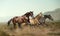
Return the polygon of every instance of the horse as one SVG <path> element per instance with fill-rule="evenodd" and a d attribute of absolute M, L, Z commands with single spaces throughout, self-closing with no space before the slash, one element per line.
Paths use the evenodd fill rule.
<path fill-rule="evenodd" d="M 42 16 L 42 15 L 41 11 L 37 16 L 31 19 L 30 20 L 30 25 L 34 26 L 40 24 L 39 21 L 39 20 Z"/>
<path fill-rule="evenodd" d="M 46 26 L 45 22 L 47 18 L 48 19 L 52 21 L 53 21 L 53 19 L 51 15 L 49 14 L 50 15 L 45 15 L 39 19 L 40 24 L 38 25 L 42 25 L 45 24 Z M 48 25 L 47 24 L 47 26 L 48 26 Z"/>
<path fill-rule="evenodd" d="M 32 18 L 33 16 L 33 11 L 29 11 L 31 12 L 28 12 L 25 14 L 21 16 L 16 16 L 12 18 L 8 21 L 8 25 L 9 27 L 11 20 L 14 26 L 15 29 L 16 27 L 16 23 L 18 23 L 18 27 L 21 28 L 21 24 L 24 23 L 30 23 L 29 20 L 30 15 Z"/>

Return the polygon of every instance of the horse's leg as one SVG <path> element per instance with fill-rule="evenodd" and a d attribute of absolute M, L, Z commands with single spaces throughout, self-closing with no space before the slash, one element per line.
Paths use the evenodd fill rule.
<path fill-rule="evenodd" d="M 36 24 L 31 24 L 30 26 L 33 28 L 37 27 L 36 26 Z"/>
<path fill-rule="evenodd" d="M 41 22 L 37 25 L 43 25 L 43 23 Z"/>
<path fill-rule="evenodd" d="M 22 28 L 21 25 L 21 23 L 18 23 L 18 27 L 21 28 Z"/>
<path fill-rule="evenodd" d="M 46 27 L 47 26 L 49 25 L 45 23 Z"/>
<path fill-rule="evenodd" d="M 45 22 L 44 20 L 43 24 L 44 22 L 44 25 L 48 26 Z"/>
<path fill-rule="evenodd" d="M 38 25 L 42 25 L 43 27 L 43 22 L 41 22 L 40 19 Z"/>
<path fill-rule="evenodd" d="M 30 23 L 29 19 L 30 20 L 28 17 L 27 23 Z"/>
<path fill-rule="evenodd" d="M 13 23 L 14 27 L 15 29 L 16 27 L 16 23 Z"/>

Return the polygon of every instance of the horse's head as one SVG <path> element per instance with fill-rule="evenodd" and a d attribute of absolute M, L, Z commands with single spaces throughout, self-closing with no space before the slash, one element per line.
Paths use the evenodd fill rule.
<path fill-rule="evenodd" d="M 35 17 L 33 15 L 33 11 L 29 11 L 31 12 L 28 12 L 24 15 L 27 17 L 32 16 L 30 17 Z"/>
<path fill-rule="evenodd" d="M 33 11 L 30 11 L 30 16 L 33 17 Z"/>
<path fill-rule="evenodd" d="M 43 15 L 41 11 L 38 15 L 41 17 Z"/>
<path fill-rule="evenodd" d="M 50 14 L 46 16 L 48 17 L 48 18 L 53 21 L 53 19 L 51 15 Z"/>
<path fill-rule="evenodd" d="M 39 20 L 42 16 L 43 15 L 41 11 L 35 18 Z"/>

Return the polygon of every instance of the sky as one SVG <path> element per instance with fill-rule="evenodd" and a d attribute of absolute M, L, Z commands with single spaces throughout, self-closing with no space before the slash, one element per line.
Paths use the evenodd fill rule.
<path fill-rule="evenodd" d="M 33 11 L 34 13 L 34 15 L 36 15 L 41 12 L 44 13 L 48 11 L 51 11 L 57 8 L 60 8 L 60 0 L 0 0 L 0 17 L 4 17 L 13 16 L 20 16 L 26 13 L 26 12 Z"/>

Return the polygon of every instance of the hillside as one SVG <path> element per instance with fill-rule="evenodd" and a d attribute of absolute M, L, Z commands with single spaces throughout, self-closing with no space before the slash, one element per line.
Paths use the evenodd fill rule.
<path fill-rule="evenodd" d="M 43 14 L 51 14 L 55 21 L 58 20 L 60 20 L 60 8 L 59 8 L 57 9 L 56 9 L 52 11 L 48 11 Z"/>

